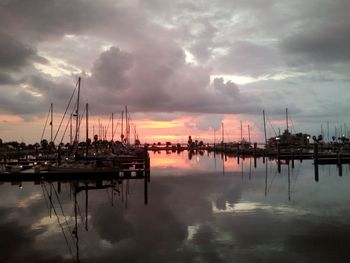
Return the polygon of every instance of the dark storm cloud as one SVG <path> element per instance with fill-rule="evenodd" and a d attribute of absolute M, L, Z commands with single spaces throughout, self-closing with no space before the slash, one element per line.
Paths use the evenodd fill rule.
<path fill-rule="evenodd" d="M 24 45 L 24 44 L 7 34 L 3 34 L 2 35 L 0 31 L 0 70 L 9 71 L 14 71 L 19 69 L 29 63 L 29 59 L 34 57 L 36 52 L 29 46 Z"/>
<path fill-rule="evenodd" d="M 23 89 L 19 88 L 15 90 L 11 87 L 12 88 L 6 87 L 2 87 L 2 95 L 0 98 L 1 109 L 3 112 L 21 115 L 24 116 L 41 113 L 43 109 L 41 105 L 44 101 L 39 97 L 32 96 L 31 93 Z"/>
<path fill-rule="evenodd" d="M 0 71 L 0 86 L 3 85 L 10 84 L 14 84 L 15 82 L 11 76 L 12 75 L 5 73 L 1 73 Z"/>
<path fill-rule="evenodd" d="M 0 23 L 7 26 L 6 30 L 21 36 L 21 38 L 34 42 L 42 41 L 52 38 L 56 39 L 65 34 L 73 34 L 77 32 L 81 32 L 88 27 L 97 23 L 103 23 L 110 14 L 110 9 L 106 8 L 104 3 L 98 3 L 75 0 L 71 1 L 67 0 L 61 1 L 48 0 L 50 1 L 40 0 L 21 1 L 16 0 L 12 1 L 2 1 L 0 4 Z"/>
<path fill-rule="evenodd" d="M 70 84 L 65 80 L 61 80 L 53 79 L 47 76 L 40 76 L 40 74 L 32 74 L 12 82 L 1 87 L 2 96 L 0 96 L 0 107 L 3 112 L 22 116 L 26 120 L 31 120 L 36 116 L 41 116 L 45 115 L 49 108 L 51 101 L 54 105 L 55 113 L 63 113 L 68 103 L 70 97 L 73 92 L 75 83 Z"/>
<path fill-rule="evenodd" d="M 95 62 L 92 69 L 92 73 L 95 80 L 96 79 L 98 85 L 105 88 L 110 88 L 115 91 L 126 88 L 129 83 L 127 78 L 126 73 L 131 67 L 133 62 L 132 56 L 128 53 L 122 52 L 117 47 L 111 47 L 109 50 L 101 54 L 100 56 Z"/>
<path fill-rule="evenodd" d="M 314 63 L 348 63 L 350 59 L 350 55 L 348 48 L 350 44 L 350 22 L 346 21 L 337 22 L 335 21 L 328 24 L 307 27 L 303 30 L 283 40 L 282 47 L 290 54 L 298 55 L 305 59 L 305 63 L 309 62 Z"/>
<path fill-rule="evenodd" d="M 281 45 L 282 50 L 288 54 L 298 56 L 295 58 L 289 58 L 291 62 L 305 64 L 312 63 L 314 68 L 323 68 L 323 64 L 327 64 L 328 68 L 334 64 L 341 63 L 348 63 L 350 58 L 348 47 L 350 43 L 350 23 L 348 17 L 350 6 L 349 1 L 337 0 L 335 1 L 326 1 L 321 4 L 311 3 L 305 6 L 303 13 L 304 17 L 297 28 L 286 34 L 286 38 L 282 38 Z M 338 70 L 336 68 L 332 70 Z"/>

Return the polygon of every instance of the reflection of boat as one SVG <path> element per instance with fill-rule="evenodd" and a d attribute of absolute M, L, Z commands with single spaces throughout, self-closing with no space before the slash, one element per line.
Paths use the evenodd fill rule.
<path fill-rule="evenodd" d="M 113 178 L 102 174 L 91 176 L 85 174 L 83 180 L 72 179 L 56 180 L 58 181 L 48 180 L 42 180 L 43 174 L 37 175 L 36 180 L 29 180 L 34 173 L 21 173 L 17 175 L 11 174 L 0 177 L 0 184 L 5 183 L 10 183 L 14 186 L 23 187 L 21 177 L 26 181 L 30 181 L 42 188 L 42 199 L 47 205 L 49 216 L 57 219 L 57 224 L 63 236 L 69 254 L 74 262 L 80 262 L 80 248 L 79 244 L 81 238 L 78 233 L 82 231 L 81 225 L 84 225 L 85 230 L 88 231 L 88 224 L 90 220 L 89 207 L 89 191 L 100 191 L 107 194 L 108 199 L 114 207 L 114 202 L 121 201 L 127 208 L 128 196 L 131 193 L 129 187 L 135 185 L 129 184 L 129 180 L 136 179 L 143 179 L 134 177 L 130 178 Z M 147 177 L 144 177 L 144 203 L 147 204 L 148 200 L 148 182 Z M 74 206 L 73 214 L 71 213 L 72 209 L 65 211 L 67 207 L 67 201 Z M 62 196 L 61 191 L 65 189 L 69 190 L 70 195 L 69 199 L 65 192 Z M 78 204 L 85 201 L 85 212 Z M 62 183 L 70 188 L 62 187 Z M 81 198 L 83 194 L 85 198 Z M 63 197 L 64 201 L 60 201 Z"/>
<path fill-rule="evenodd" d="M 68 250 L 75 262 L 80 262 L 79 230 L 82 228 L 78 227 L 80 223 L 84 224 L 85 231 L 89 231 L 89 215 L 88 211 L 89 195 L 89 191 L 94 190 L 111 190 L 111 205 L 113 206 L 115 195 L 121 196 L 121 200 L 125 205 L 127 207 L 128 196 L 130 192 L 129 187 L 129 181 L 127 178 L 124 186 L 124 180 L 118 179 L 120 180 L 103 180 L 77 181 L 70 183 L 71 189 L 74 196 L 73 203 L 74 201 L 74 217 L 72 218 L 74 221 L 73 230 L 69 226 L 70 224 L 66 218 L 61 203 L 59 194 L 60 190 L 56 190 L 53 183 L 49 183 L 49 187 L 47 187 L 44 181 L 41 185 L 45 199 L 49 199 L 50 211 L 50 218 L 52 209 L 59 224 L 67 246 Z M 79 206 L 78 195 L 85 192 L 85 216 L 82 215 Z M 55 193 L 57 202 L 59 202 L 60 212 L 55 208 L 52 197 Z M 68 227 L 68 229 L 65 228 L 60 220 L 63 216 L 65 223 Z M 145 183 L 145 204 L 147 204 L 147 188 Z M 66 236 L 71 236 L 74 243 L 72 244 Z M 59 213 L 61 212 L 62 216 Z"/>

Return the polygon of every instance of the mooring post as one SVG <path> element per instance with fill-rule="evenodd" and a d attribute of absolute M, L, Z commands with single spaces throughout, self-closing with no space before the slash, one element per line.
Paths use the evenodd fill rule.
<path fill-rule="evenodd" d="M 342 163 L 341 152 L 342 151 L 338 150 L 337 155 L 337 165 L 340 166 L 341 166 Z"/>
<path fill-rule="evenodd" d="M 257 159 L 258 158 L 254 157 L 254 168 L 257 168 Z"/>
<path fill-rule="evenodd" d="M 342 164 L 338 165 L 338 171 L 340 178 L 342 175 Z"/>
<path fill-rule="evenodd" d="M 315 177 L 315 181 L 318 182 L 319 180 L 319 174 L 318 167 L 318 163 L 314 163 L 314 169 Z"/>

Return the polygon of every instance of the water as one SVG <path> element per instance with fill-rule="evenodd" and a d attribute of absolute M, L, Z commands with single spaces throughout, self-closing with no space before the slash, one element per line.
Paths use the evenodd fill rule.
<path fill-rule="evenodd" d="M 274 161 L 266 164 L 258 158 L 255 169 L 253 159 L 240 159 L 239 164 L 236 158 L 199 154 L 190 156 L 187 152 L 169 154 L 163 153 L 151 153 L 151 181 L 148 187 L 148 205 L 144 201 L 144 182 L 134 180 L 112 183 L 104 181 L 102 189 L 92 189 L 97 184 L 89 184 L 90 189 L 86 191 L 83 183 L 78 184 L 60 183 L 60 194 L 57 183 L 35 184 L 31 182 L 14 185 L 7 183 L 0 185 L 0 262 L 200 262 L 348 262 L 350 235 L 349 183 L 349 165 L 343 165 L 341 176 L 337 167 L 333 165 L 319 167 L 318 183 L 315 179 L 314 168 L 311 161 L 295 162 L 294 166 L 282 165 L 280 174 Z"/>

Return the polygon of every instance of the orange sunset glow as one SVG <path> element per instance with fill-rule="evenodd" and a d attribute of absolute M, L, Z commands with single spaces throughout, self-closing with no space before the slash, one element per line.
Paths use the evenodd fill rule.
<path fill-rule="evenodd" d="M 215 127 L 209 126 L 204 129 L 197 126 L 203 117 L 202 115 L 188 115 L 168 121 L 160 121 L 145 119 L 132 118 L 130 131 L 131 137 L 131 142 L 134 142 L 135 130 L 142 143 L 155 143 L 159 142 L 164 143 L 168 141 L 174 143 L 186 143 L 190 134 L 194 140 L 202 141 L 205 143 L 221 142 L 222 138 L 222 122 L 224 123 L 224 142 L 240 140 L 241 132 L 241 119 L 239 115 L 223 115 L 223 120 Z M 7 123 L 8 133 L 5 128 L 2 131 L 2 137 L 6 140 L 13 138 L 22 138 L 28 142 L 35 142 L 39 140 L 45 125 L 46 117 L 36 118 L 35 120 L 25 121 L 18 116 L 6 115 L 0 115 L 0 119 Z M 99 125 L 103 127 L 107 140 L 112 140 L 112 129 L 111 118 L 104 115 L 102 116 L 93 116 L 89 117 L 89 137 L 92 138 L 93 134 L 99 134 Z M 254 122 L 242 119 L 243 134 L 243 138 L 248 140 L 248 124 L 250 127 L 250 133 L 251 141 L 261 141 L 263 128 L 258 126 Z M 55 141 L 62 140 L 63 132 L 67 126 L 67 129 L 63 141 L 65 142 L 69 141 L 69 120 L 65 119 Z M 121 132 L 121 119 L 116 117 L 114 121 L 114 140 L 119 140 Z M 60 123 L 62 116 L 61 114 L 54 114 L 53 129 L 55 135 Z M 80 137 L 83 141 L 86 136 L 86 126 L 85 119 L 82 119 L 80 131 Z M 49 139 L 50 133 L 50 128 L 48 124 L 44 134 L 44 138 Z M 14 127 L 18 128 L 13 132 Z M 28 131 L 23 134 L 23 130 Z"/>
<path fill-rule="evenodd" d="M 151 165 L 152 169 L 174 169 L 191 170 L 194 166 L 195 169 L 203 172 L 208 171 L 208 172 L 213 171 L 237 172 L 247 171 L 253 165 L 253 161 L 250 159 L 240 159 L 240 163 L 238 163 L 236 158 L 226 156 L 226 157 L 219 154 L 214 156 L 214 153 L 204 153 L 202 156 L 198 153 L 194 152 L 191 154 L 188 152 L 172 153 L 170 157 L 170 155 L 164 151 L 155 152 L 150 152 Z"/>

